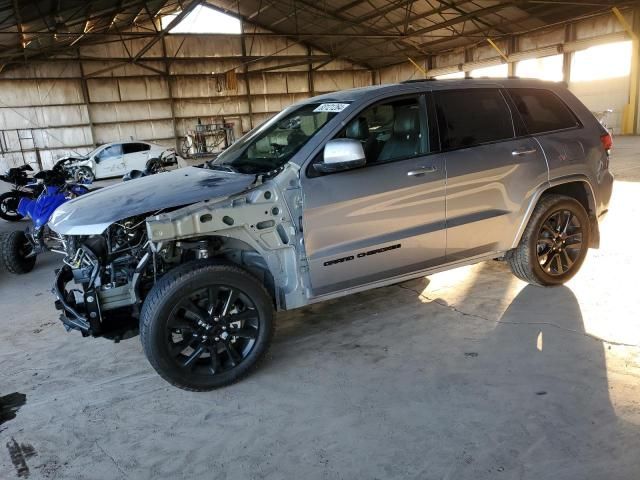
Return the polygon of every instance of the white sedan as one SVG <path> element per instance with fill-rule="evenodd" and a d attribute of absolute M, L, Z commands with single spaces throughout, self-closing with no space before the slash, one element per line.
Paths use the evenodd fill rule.
<path fill-rule="evenodd" d="M 121 176 L 132 170 L 145 170 L 154 173 L 167 166 L 181 164 L 185 161 L 177 156 L 174 149 L 169 149 L 160 145 L 142 141 L 130 141 L 126 142 L 117 142 L 101 145 L 84 157 L 74 157 L 65 167 L 77 182 L 89 183 L 96 179 L 100 179 Z"/>

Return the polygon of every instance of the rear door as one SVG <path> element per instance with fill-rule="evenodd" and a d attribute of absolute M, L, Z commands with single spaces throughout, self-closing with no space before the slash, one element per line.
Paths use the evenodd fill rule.
<path fill-rule="evenodd" d="M 134 169 L 139 170 L 144 170 L 146 166 L 149 156 L 150 146 L 147 144 L 139 142 L 123 143 L 124 165 L 125 171 L 129 171 Z"/>
<path fill-rule="evenodd" d="M 582 173 L 588 176 L 591 173 L 585 160 L 589 143 L 596 146 L 596 164 L 600 157 L 600 142 L 597 136 L 589 135 L 585 136 L 585 132 L 577 118 L 563 101 L 556 94 L 549 90 L 536 88 L 510 88 L 508 91 L 528 133 L 534 136 L 541 145 L 547 157 L 551 174 L 555 177 Z"/>
<path fill-rule="evenodd" d="M 510 101 L 502 89 L 481 87 L 438 91 L 434 93 L 441 142 L 446 161 L 447 181 L 446 209 L 447 235 L 446 257 L 450 262 L 510 249 L 536 185 L 547 181 L 547 168 L 543 153 L 535 139 L 523 135 L 519 117 L 512 115 Z"/>
<path fill-rule="evenodd" d="M 304 195 L 304 237 L 310 272 L 313 295 L 318 296 L 423 269 L 443 261 L 445 252 L 445 176 L 443 158 L 433 153 L 432 136 L 427 121 L 425 96 L 413 95 L 384 100 L 365 108 L 349 121 L 338 137 L 355 138 L 362 141 L 368 164 L 363 168 L 323 175 L 314 174 L 313 163 L 321 160 L 321 154 L 315 158 L 302 179 Z"/>

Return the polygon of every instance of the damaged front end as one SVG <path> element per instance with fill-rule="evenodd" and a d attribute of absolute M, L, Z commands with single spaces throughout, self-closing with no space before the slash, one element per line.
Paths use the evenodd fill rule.
<path fill-rule="evenodd" d="M 63 324 L 69 330 L 79 330 L 84 336 L 105 337 L 118 341 L 138 333 L 138 321 L 143 302 L 159 278 L 172 269 L 187 262 L 203 260 L 236 264 L 258 278 L 271 294 L 277 309 L 291 308 L 305 303 L 305 286 L 299 273 L 305 269 L 304 249 L 301 231 L 301 199 L 296 168 L 288 165 L 274 178 L 257 180 L 247 189 L 245 175 L 241 179 L 244 190 L 225 197 L 214 197 L 216 184 L 211 187 L 213 199 L 139 214 L 126 220 L 110 224 L 101 234 L 81 234 L 102 229 L 105 221 L 99 213 L 82 225 L 72 222 L 71 211 L 58 211 L 58 223 L 54 226 L 65 230 L 64 241 L 67 253 L 63 267 L 57 271 L 54 292 Z M 115 202 L 112 207 L 121 213 L 129 206 Z M 139 204 L 134 202 L 129 212 Z"/>
<path fill-rule="evenodd" d="M 60 318 L 67 330 L 78 330 L 85 336 L 100 336 L 117 340 L 135 335 L 138 329 L 137 320 L 142 293 L 149 290 L 152 286 L 157 272 L 149 264 L 152 260 L 152 253 L 149 248 L 144 225 L 144 217 L 137 217 L 111 225 L 103 235 L 66 237 L 67 255 L 64 260 L 64 266 L 57 271 L 53 292 L 56 297 L 56 308 L 62 312 Z"/>

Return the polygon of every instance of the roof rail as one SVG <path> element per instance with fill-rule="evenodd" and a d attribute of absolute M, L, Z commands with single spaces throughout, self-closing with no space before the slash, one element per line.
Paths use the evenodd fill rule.
<path fill-rule="evenodd" d="M 414 79 L 402 81 L 399 83 L 403 84 L 416 83 L 428 81 L 437 81 L 437 79 L 433 78 L 427 78 L 423 79 Z"/>

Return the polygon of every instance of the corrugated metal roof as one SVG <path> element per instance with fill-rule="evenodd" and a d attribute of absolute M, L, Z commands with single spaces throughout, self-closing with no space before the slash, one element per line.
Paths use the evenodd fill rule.
<path fill-rule="evenodd" d="M 188 10 L 200 2 L 242 18 L 246 21 L 245 36 L 280 34 L 327 53 L 336 58 L 344 58 L 369 68 L 374 68 L 405 62 L 407 57 L 421 57 L 483 42 L 487 37 L 498 39 L 518 33 L 528 32 L 552 24 L 560 24 L 609 10 L 613 6 L 629 6 L 637 1 L 597 0 L 583 1 L 539 0 L 513 0 L 509 1 L 487 0 L 312 0 L 116 0 L 35 0 L 27 3 L 17 0 L 0 0 L 0 67 L 13 62 L 24 62 L 37 57 L 67 55 L 73 52 L 77 46 L 95 43 L 118 42 L 128 38 L 147 38 L 151 41 L 164 33 L 157 31 L 160 15 Z M 131 53 L 132 57 L 146 54 L 143 50 Z M 156 19 L 155 27 L 150 18 Z"/>
<path fill-rule="evenodd" d="M 458 47 L 469 46 L 483 42 L 488 37 L 496 39 L 530 31 L 549 25 L 563 23 L 610 10 L 614 6 L 634 5 L 638 2 L 606 0 L 585 1 L 539 0 L 535 1 L 461 0 L 438 1 L 390 0 L 242 0 L 208 0 L 209 4 L 278 33 L 286 34 L 304 41 L 326 52 L 373 68 L 406 62 L 408 56 L 417 57 L 445 52 Z"/>

